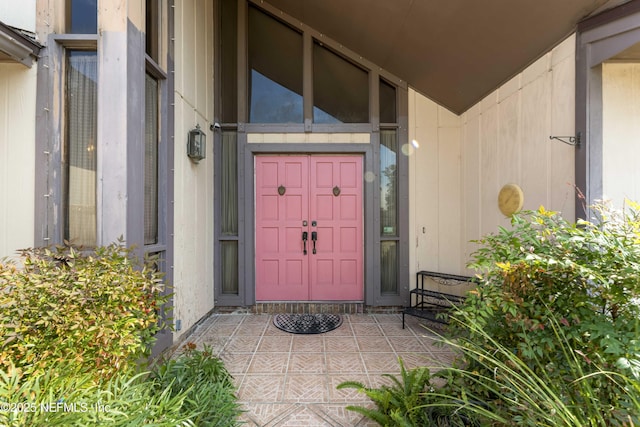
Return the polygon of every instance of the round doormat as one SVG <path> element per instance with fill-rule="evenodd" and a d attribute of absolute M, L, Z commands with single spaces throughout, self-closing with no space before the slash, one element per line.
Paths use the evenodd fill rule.
<path fill-rule="evenodd" d="M 316 334 L 328 332 L 339 327 L 342 323 L 342 319 L 340 315 L 332 314 L 279 314 L 274 315 L 273 322 L 276 327 L 284 331 L 296 334 Z"/>

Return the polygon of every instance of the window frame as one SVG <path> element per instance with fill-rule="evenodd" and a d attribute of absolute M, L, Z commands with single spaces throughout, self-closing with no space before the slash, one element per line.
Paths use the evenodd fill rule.
<path fill-rule="evenodd" d="M 166 9 L 166 1 L 151 0 L 146 2 L 157 6 L 152 11 L 152 17 L 145 13 L 145 23 L 148 31 L 151 26 L 151 36 L 155 38 L 155 42 L 150 45 L 155 48 L 154 52 L 147 52 L 148 43 L 145 39 L 145 74 L 156 80 L 157 84 L 157 111 L 158 125 L 157 134 L 158 138 L 157 163 L 157 193 L 156 197 L 157 205 L 157 242 L 153 244 L 144 244 L 145 255 L 161 254 L 162 264 L 166 264 L 168 241 L 168 233 L 169 214 L 168 203 L 170 196 L 169 188 L 172 184 L 169 174 L 169 149 L 168 145 L 169 125 L 172 121 L 169 117 L 170 111 L 168 103 L 170 95 L 168 73 L 163 66 L 163 54 L 162 34 L 170 30 L 165 27 L 161 12 Z"/>

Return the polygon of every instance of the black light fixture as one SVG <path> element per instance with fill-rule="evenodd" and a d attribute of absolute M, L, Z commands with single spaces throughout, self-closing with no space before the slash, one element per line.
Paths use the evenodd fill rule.
<path fill-rule="evenodd" d="M 206 135 L 200 128 L 199 124 L 197 124 L 195 129 L 189 131 L 187 147 L 187 155 L 193 162 L 197 163 L 206 157 Z"/>

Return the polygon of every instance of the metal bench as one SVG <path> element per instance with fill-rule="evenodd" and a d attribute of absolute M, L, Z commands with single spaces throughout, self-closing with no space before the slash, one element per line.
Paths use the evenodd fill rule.
<path fill-rule="evenodd" d="M 473 277 L 456 275 L 427 271 L 420 271 L 416 273 L 416 288 L 410 291 L 410 306 L 403 309 L 402 316 L 402 327 L 405 328 L 405 315 L 409 315 L 448 325 L 448 318 L 446 314 L 452 307 L 463 304 L 466 298 L 462 296 L 427 289 L 425 285 L 425 279 L 430 279 L 442 285 L 451 286 L 456 286 L 469 283 L 473 281 Z"/>

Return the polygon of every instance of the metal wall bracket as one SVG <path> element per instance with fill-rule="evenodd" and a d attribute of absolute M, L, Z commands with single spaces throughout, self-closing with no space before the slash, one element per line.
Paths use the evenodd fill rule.
<path fill-rule="evenodd" d="M 550 136 L 549 139 L 552 140 L 557 140 L 569 145 L 574 146 L 579 146 L 581 141 L 581 132 L 577 132 L 576 136 Z"/>

